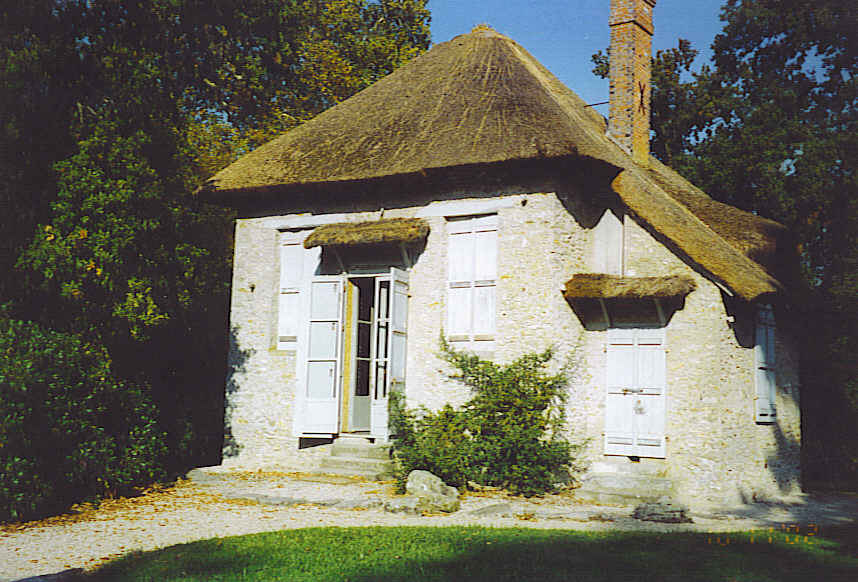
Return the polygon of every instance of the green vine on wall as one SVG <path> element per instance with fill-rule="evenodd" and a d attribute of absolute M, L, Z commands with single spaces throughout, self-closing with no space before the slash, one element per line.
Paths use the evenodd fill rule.
<path fill-rule="evenodd" d="M 397 436 L 394 447 L 400 489 L 410 471 L 420 469 L 432 472 L 449 484 L 462 488 L 471 483 L 502 487 L 514 493 L 530 496 L 550 491 L 568 481 L 581 445 L 569 443 L 564 432 L 565 419 L 564 408 L 570 372 L 565 368 L 556 373 L 549 373 L 548 366 L 554 355 L 552 350 L 524 355 L 505 366 L 481 359 L 477 355 L 452 348 L 442 337 L 439 356 L 456 369 L 454 377 L 472 390 L 472 398 L 458 409 L 447 404 L 438 411 L 405 408 L 402 395 L 394 395 L 391 408 L 392 430 Z"/>

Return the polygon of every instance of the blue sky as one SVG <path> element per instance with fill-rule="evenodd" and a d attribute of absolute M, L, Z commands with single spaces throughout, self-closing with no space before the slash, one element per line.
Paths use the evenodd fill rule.
<path fill-rule="evenodd" d="M 590 56 L 598 50 L 607 48 L 609 41 L 608 23 L 610 0 L 477 0 L 429 0 L 428 5 L 432 14 L 432 39 L 434 43 L 444 42 L 460 34 L 468 32 L 476 25 L 484 23 L 517 41 L 562 81 L 590 104 L 608 99 L 608 83 L 593 76 Z M 711 56 L 710 46 L 715 36 L 723 28 L 718 16 L 724 0 L 658 0 L 654 12 L 655 25 L 654 50 L 675 47 L 679 38 L 688 38 L 701 53 L 694 65 L 698 66 Z"/>

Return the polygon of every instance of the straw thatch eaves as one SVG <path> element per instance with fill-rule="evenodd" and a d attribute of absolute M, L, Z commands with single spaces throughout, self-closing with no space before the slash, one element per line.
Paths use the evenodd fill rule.
<path fill-rule="evenodd" d="M 304 240 L 304 247 L 309 249 L 317 246 L 334 245 L 358 245 L 392 243 L 410 243 L 422 241 L 428 236 L 429 226 L 424 220 L 415 218 L 397 218 L 374 221 L 355 223 L 341 223 L 319 226 Z"/>
<path fill-rule="evenodd" d="M 574 275 L 566 284 L 564 295 L 567 300 L 592 299 L 633 299 L 656 298 L 662 299 L 683 297 L 689 294 L 697 287 L 692 279 L 681 276 L 649 277 L 627 277 L 603 274 L 582 273 Z"/>
<path fill-rule="evenodd" d="M 653 158 L 648 169 L 636 165 L 628 154 L 606 136 L 604 120 L 514 41 L 493 31 L 482 28 L 439 45 L 354 96 L 244 156 L 211 178 L 198 192 L 207 199 L 236 207 L 252 204 L 253 199 L 280 199 L 285 207 L 303 191 L 335 197 L 347 186 L 368 185 L 387 179 L 419 181 L 425 177 L 473 171 L 479 168 L 501 168 L 525 162 L 555 162 L 562 168 L 586 166 L 579 175 L 593 174 L 586 167 L 607 171 L 613 189 L 630 211 L 665 243 L 729 291 L 750 302 L 782 290 L 782 286 L 772 274 L 773 255 L 782 251 L 785 229 L 780 225 L 715 201 Z"/>

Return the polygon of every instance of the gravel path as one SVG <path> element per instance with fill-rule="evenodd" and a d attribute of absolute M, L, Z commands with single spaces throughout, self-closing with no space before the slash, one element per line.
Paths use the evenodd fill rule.
<path fill-rule="evenodd" d="M 146 551 L 195 540 L 286 529 L 322 526 L 420 525 L 425 526 L 471 525 L 602 530 L 685 531 L 721 532 L 757 528 L 772 528 L 805 534 L 820 531 L 827 525 L 854 522 L 858 517 L 858 498 L 841 496 L 807 497 L 798 503 L 756 504 L 739 508 L 691 514 L 693 524 L 663 524 L 639 521 L 631 517 L 632 507 L 581 504 L 570 495 L 553 495 L 537 499 L 512 498 L 495 491 L 464 496 L 461 511 L 450 515 L 410 516 L 385 512 L 380 505 L 394 495 L 392 483 L 365 482 L 343 477 L 328 477 L 299 474 L 235 473 L 203 482 L 184 481 L 175 486 L 149 492 L 137 498 L 104 501 L 101 506 L 37 522 L 0 526 L 0 582 L 79 568 L 89 569 L 129 552 Z"/>

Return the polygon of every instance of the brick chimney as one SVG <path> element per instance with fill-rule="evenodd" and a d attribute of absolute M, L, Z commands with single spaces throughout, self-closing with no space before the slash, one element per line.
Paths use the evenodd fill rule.
<path fill-rule="evenodd" d="M 609 134 L 627 150 L 638 164 L 647 166 L 649 158 L 650 108 L 651 90 L 651 64 L 653 25 L 652 13 L 657 0 L 611 0 L 610 22 L 611 33 L 610 56 L 610 91 Z"/>

